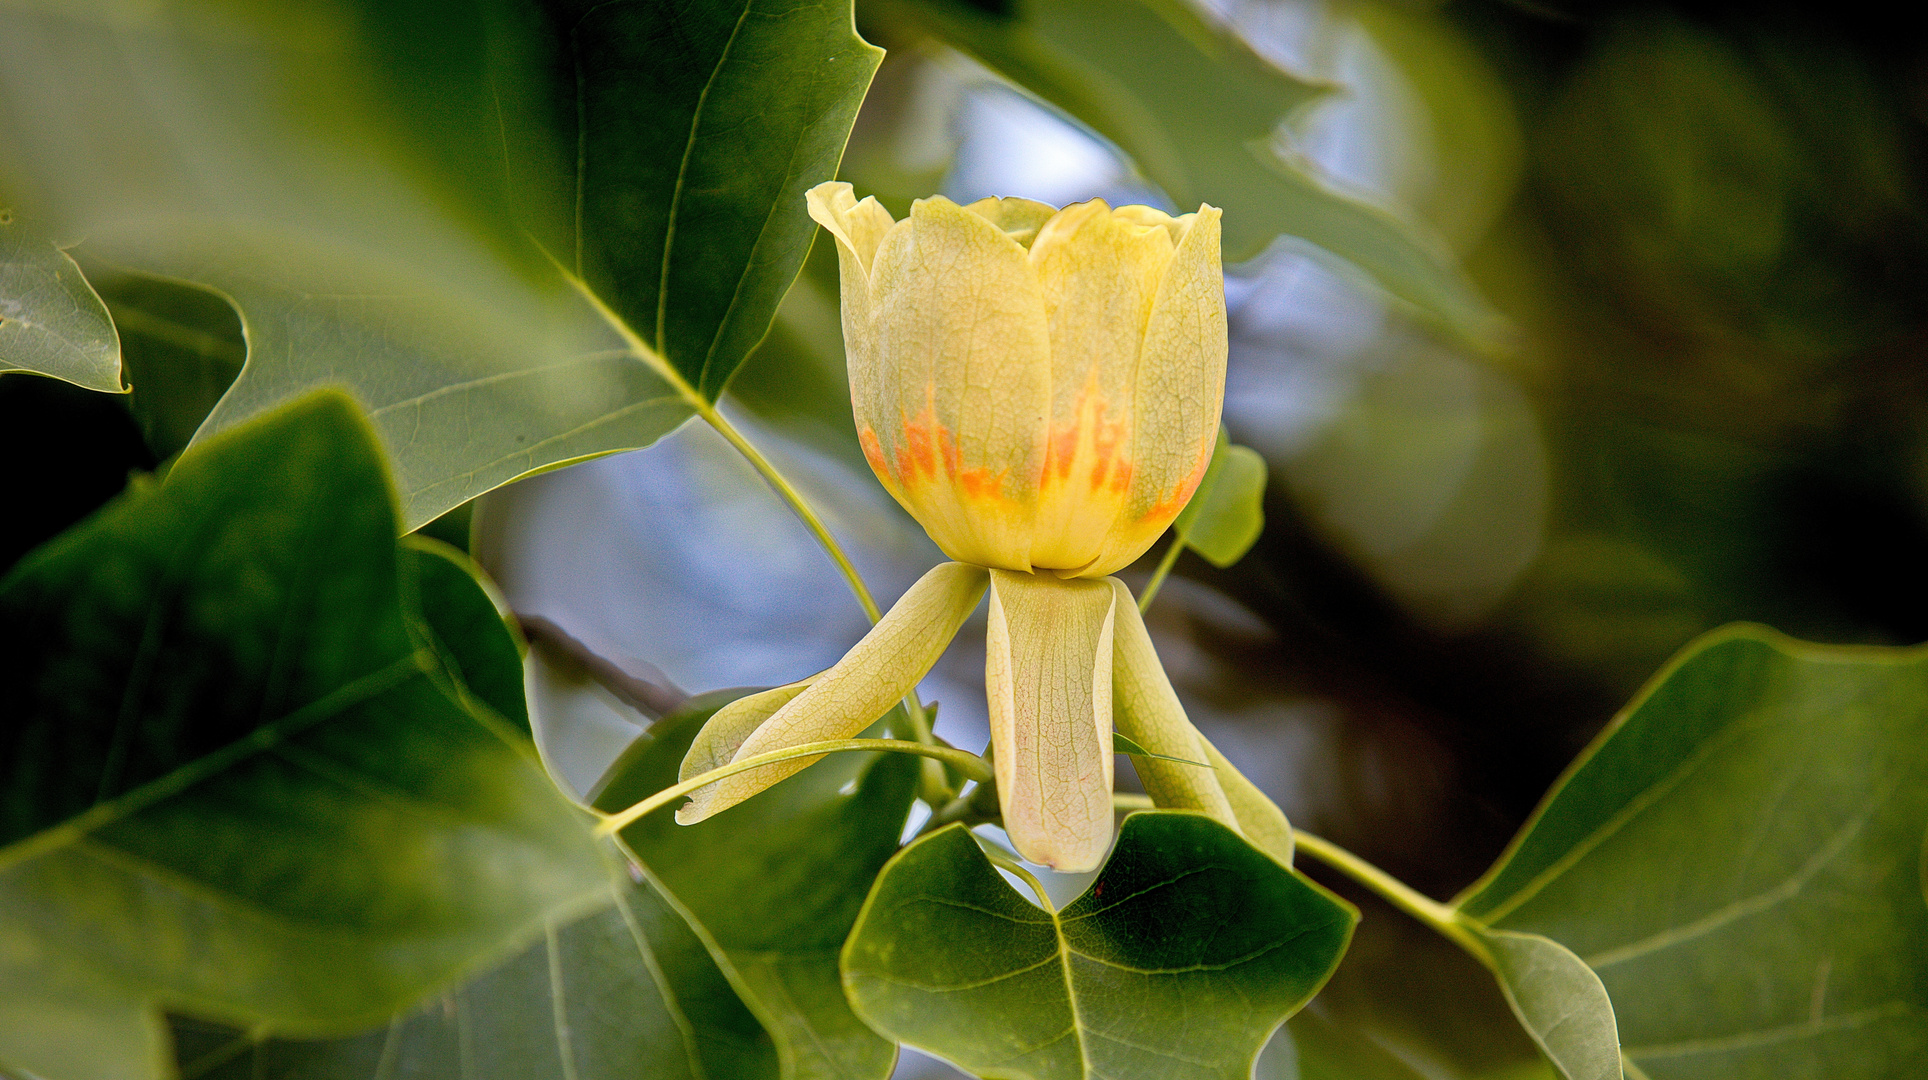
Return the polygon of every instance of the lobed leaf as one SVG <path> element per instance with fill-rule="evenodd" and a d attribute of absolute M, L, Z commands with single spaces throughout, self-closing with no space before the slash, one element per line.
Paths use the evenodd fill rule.
<path fill-rule="evenodd" d="M 166 1074 L 165 1007 L 276 1032 L 329 1033 L 380 1020 L 557 919 L 607 902 L 607 866 L 582 815 L 547 782 L 526 744 L 488 711 L 472 711 L 438 659 L 414 635 L 391 495 L 371 431 L 338 393 L 304 399 L 220 438 L 27 557 L 0 584 L 0 951 L 0 1060 L 51 1080 L 124 1080 Z"/>
<path fill-rule="evenodd" d="M 896 1045 L 874 1033 L 851 1011 L 838 982 L 837 955 L 879 870 L 896 850 L 916 788 L 919 759 L 904 754 L 836 754 L 731 808 L 690 827 L 677 825 L 668 807 L 624 829 L 622 839 L 688 909 L 719 946 L 746 1002 L 773 1034 L 787 1080 L 884 1080 L 896 1060 Z M 594 799 L 606 811 L 624 808 L 676 782 L 680 763 L 705 722 L 732 694 L 700 697 L 681 713 L 665 717 L 612 768 Z"/>
<path fill-rule="evenodd" d="M 1907 1075 L 1928 1053 L 1928 908 L 1922 886 L 1922 839 L 1928 818 L 1928 657 L 1919 649 L 1833 648 L 1800 644 L 1760 627 L 1739 626 L 1715 632 L 1689 647 L 1616 721 L 1560 782 L 1500 862 L 1456 903 L 1461 918 L 1490 936 L 1503 979 L 1523 1020 L 1569 1079 L 1617 1075 L 1604 1049 L 1617 1041 L 1628 1075 L 1659 1080 L 1871 1079 Z"/>
<path fill-rule="evenodd" d="M 769 1035 L 737 997 L 697 927 L 653 879 L 612 881 L 612 906 L 573 922 L 548 920 L 541 938 L 501 966 L 392 1020 L 385 1028 L 349 1039 L 314 1041 L 266 1040 L 231 1031 L 197 1033 L 197 1046 L 182 1045 L 181 1080 L 385 1080 L 396 1076 L 477 1080 L 753 1080 L 778 1076 L 776 1055 Z"/>
<path fill-rule="evenodd" d="M 1155 811 L 1128 816 L 1110 860 L 1085 894 L 1058 913 L 1038 908 L 1007 886 L 968 830 L 956 824 L 915 842 L 893 859 L 880 876 L 843 951 L 843 979 L 852 1004 L 872 1027 L 980 1075 L 1048 1080 L 1212 1077 L 1245 1080 L 1259 1052 L 1278 1025 L 1310 999 L 1339 963 L 1357 917 L 1351 907 L 1250 845 L 1224 826 L 1195 811 Z"/>
<path fill-rule="evenodd" d="M 855 36 L 848 0 L 605 3 L 525 0 L 446 5 L 347 0 L 247 6 L 105 0 L 84 7 L 26 0 L 0 11 L 0 107 L 0 141 L 9 145 L 8 180 L 63 231 L 89 236 L 88 252 L 124 269 L 206 285 L 233 301 L 245 325 L 248 362 L 196 436 L 203 440 L 321 385 L 346 387 L 367 409 L 393 462 L 408 529 L 520 476 L 653 442 L 717 396 L 764 332 L 812 242 L 802 191 L 831 176 L 880 53 Z"/>

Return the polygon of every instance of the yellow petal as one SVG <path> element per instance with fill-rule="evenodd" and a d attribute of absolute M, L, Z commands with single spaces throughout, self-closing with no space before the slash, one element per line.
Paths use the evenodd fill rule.
<path fill-rule="evenodd" d="M 841 314 L 849 381 L 858 416 L 883 411 L 879 378 L 880 359 L 875 349 L 870 274 L 876 251 L 894 225 L 889 213 L 872 197 L 856 203 L 850 184 L 835 181 L 817 185 L 806 194 L 810 214 L 832 234 L 838 246 L 840 274 Z M 880 471 L 878 475 L 895 497 L 903 498 L 887 475 Z"/>
<path fill-rule="evenodd" d="M 999 795 L 1005 829 L 1019 854 L 1033 862 L 1073 873 L 1094 869 L 1102 862 L 1112 839 L 1113 750 L 1111 746 L 1113 594 L 1107 582 L 1075 581 L 993 570 L 987 646 L 986 684 Z"/>
<path fill-rule="evenodd" d="M 840 245 L 840 251 L 847 251 L 858 260 L 858 266 L 866 275 L 870 271 L 877 248 L 894 223 L 892 216 L 873 196 L 858 202 L 851 184 L 838 181 L 830 181 L 815 186 L 806 193 L 806 204 L 811 217 L 831 232 Z"/>
<path fill-rule="evenodd" d="M 1023 247 L 1029 248 L 1043 225 L 1059 212 L 1054 206 L 1028 199 L 988 197 L 966 205 L 964 209 L 990 221 Z"/>
<path fill-rule="evenodd" d="M 984 593 L 988 577 L 982 568 L 947 562 L 929 570 L 843 658 L 779 708 L 743 739 L 729 760 L 737 761 L 763 753 L 813 742 L 853 737 L 888 711 L 932 667 Z M 676 814 L 679 824 L 692 824 L 727 809 L 819 760 L 814 757 L 777 763 L 729 777 L 696 792 Z"/>
<path fill-rule="evenodd" d="M 1050 393 L 1050 346 L 1043 300 L 1025 249 L 990 220 L 941 198 L 915 202 L 910 218 L 889 231 L 879 248 L 869 277 L 874 382 L 852 396 L 864 454 L 885 484 L 951 559 L 983 566 L 1027 570 L 1037 480 L 1043 466 Z"/>
<path fill-rule="evenodd" d="M 1215 443 L 1223 397 L 1227 340 L 1217 209 L 1203 205 L 1187 226 L 1158 289 L 1147 323 L 1132 396 L 1137 405 L 1131 489 L 1096 561 L 1081 574 L 1102 577 L 1128 564 L 1152 544 L 1188 502 L 1208 466 Z"/>
<path fill-rule="evenodd" d="M 1137 379 L 1145 330 L 1174 249 L 1170 233 L 1160 225 L 1140 223 L 1114 212 L 1100 199 L 1065 208 L 1043 226 L 1028 255 L 1039 277 L 1050 325 L 1053 393 L 1051 431 L 1031 553 L 1034 568 L 1081 573 L 1104 551 L 1107 531 L 1121 514 L 1134 474 Z"/>
<path fill-rule="evenodd" d="M 1117 613 L 1113 684 L 1114 718 L 1118 731 L 1148 751 L 1215 766 L 1211 769 L 1151 759 L 1133 761 L 1147 792 L 1160 808 L 1200 810 L 1241 833 L 1246 839 L 1289 867 L 1293 857 L 1292 831 L 1282 811 L 1248 780 L 1191 724 L 1166 675 L 1128 588 L 1115 578 L 1107 580 L 1114 592 Z"/>

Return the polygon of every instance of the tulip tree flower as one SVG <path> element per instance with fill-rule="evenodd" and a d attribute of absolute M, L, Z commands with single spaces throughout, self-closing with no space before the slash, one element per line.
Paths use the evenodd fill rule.
<path fill-rule="evenodd" d="M 1112 839 L 1113 725 L 1150 754 L 1139 770 L 1158 805 L 1203 810 L 1285 859 L 1291 842 L 1283 818 L 1188 722 L 1161 668 L 1128 589 L 1110 575 L 1133 562 L 1167 529 L 1198 487 L 1216 445 L 1228 347 L 1216 207 L 1174 217 L 1141 205 L 1113 209 L 1099 199 L 1058 209 L 1025 199 L 986 199 L 961 207 L 941 197 L 918 201 L 900 222 L 872 198 L 856 202 L 849 184 L 832 182 L 808 192 L 809 213 L 835 237 L 840 255 L 843 324 L 855 416 L 863 452 L 881 482 L 952 560 L 928 572 L 838 664 L 812 679 L 741 699 L 719 711 L 699 735 L 683 764 L 684 780 L 755 755 L 858 733 L 891 708 L 929 670 L 984 594 L 989 593 L 986 678 L 996 779 L 1004 826 L 1021 856 L 1068 872 L 1096 868 Z M 804 757 L 741 772 L 698 790 L 676 817 L 689 824 L 721 811 L 810 764 Z"/>

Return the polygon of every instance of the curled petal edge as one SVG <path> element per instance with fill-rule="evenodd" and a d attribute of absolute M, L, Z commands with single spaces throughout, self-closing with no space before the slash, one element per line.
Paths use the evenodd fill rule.
<path fill-rule="evenodd" d="M 853 737 L 889 710 L 933 666 L 983 596 L 989 573 L 981 567 L 952 562 L 942 564 L 925 573 L 837 664 L 820 674 L 748 732 L 728 760 L 734 762 L 767 752 L 815 742 Z M 755 795 L 821 759 L 811 757 L 776 763 L 723 779 L 697 791 L 675 815 L 679 824 L 695 824 Z M 790 687 L 769 691 L 719 730 L 714 746 L 719 748 L 747 723 L 747 718 Z"/>

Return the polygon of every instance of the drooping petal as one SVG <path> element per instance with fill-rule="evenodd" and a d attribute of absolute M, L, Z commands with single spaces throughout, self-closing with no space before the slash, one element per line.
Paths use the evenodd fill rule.
<path fill-rule="evenodd" d="M 738 698 L 716 711 L 698 732 L 680 766 L 679 781 L 684 781 L 729 763 L 747 738 L 776 712 L 798 696 L 819 677 L 821 673 L 807 679 Z"/>
<path fill-rule="evenodd" d="M 1167 677 L 1128 588 L 1115 578 L 1106 581 L 1114 591 L 1118 611 L 1115 635 L 1113 681 L 1114 721 L 1118 731 L 1151 753 L 1193 762 L 1206 762 L 1203 738 L 1190 722 Z M 1235 829 L 1238 825 L 1216 770 L 1154 759 L 1133 761 L 1147 793 L 1159 808 L 1198 810 Z"/>
<path fill-rule="evenodd" d="M 1107 531 L 1119 517 L 1133 478 L 1137 381 L 1145 330 L 1175 249 L 1169 232 L 1159 225 L 1140 223 L 1114 213 L 1101 199 L 1065 208 L 1042 227 L 1028 254 L 1039 275 L 1050 327 L 1053 393 L 1051 427 L 1031 555 L 1032 566 L 1066 574 L 1084 571 L 1104 550 Z"/>
<path fill-rule="evenodd" d="M 1116 618 L 1113 687 L 1114 718 L 1118 731 L 1152 753 L 1211 765 L 1210 769 L 1154 759 L 1139 759 L 1133 763 L 1147 792 L 1160 808 L 1199 810 L 1240 832 L 1247 840 L 1288 866 L 1292 864 L 1293 837 L 1285 815 L 1192 725 L 1171 686 L 1128 588 L 1115 578 L 1107 580 L 1115 594 Z"/>
<path fill-rule="evenodd" d="M 779 708 L 743 739 L 729 761 L 738 761 L 763 753 L 813 742 L 853 737 L 889 710 L 931 668 L 985 592 L 988 574 L 980 567 L 945 562 L 925 574 L 843 658 Z M 819 760 L 815 756 L 777 763 L 729 777 L 698 791 L 676 814 L 679 824 L 693 824 L 745 800 Z"/>
<path fill-rule="evenodd" d="M 1103 576 L 1127 565 L 1153 543 L 1190 499 L 1209 464 L 1215 443 L 1224 386 L 1227 335 L 1219 238 L 1219 210 L 1203 205 L 1186 228 L 1158 290 L 1146 327 L 1133 396 L 1137 404 L 1131 488 L 1106 538 L 1103 552 L 1082 575 Z"/>
<path fill-rule="evenodd" d="M 987 643 L 986 684 L 1000 803 L 1006 831 L 1019 854 L 1034 862 L 1072 873 L 1094 869 L 1102 862 L 1112 839 L 1113 748 L 1111 740 L 1114 602 L 1111 587 L 1105 582 L 1070 580 L 993 570 Z"/>
<path fill-rule="evenodd" d="M 1247 840 L 1285 865 L 1293 866 L 1294 850 L 1293 833 L 1287 818 L 1277 804 L 1239 771 L 1201 732 L 1199 738 L 1206 752 L 1205 762 L 1215 767 L 1237 820 L 1237 827 Z"/>
<path fill-rule="evenodd" d="M 878 476 L 948 556 L 977 565 L 1027 571 L 1037 479 L 1043 467 L 1046 418 L 1050 401 L 1048 328 L 1037 278 L 1022 246 L 993 222 L 939 197 L 914 203 L 911 217 L 887 233 L 872 266 L 870 295 L 877 379 L 874 394 L 852 393 L 861 443 Z"/>

